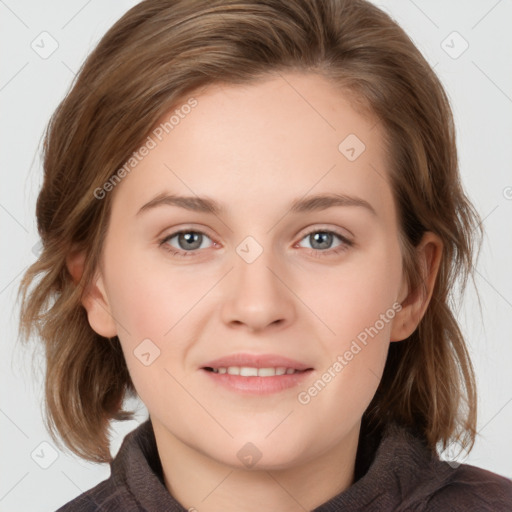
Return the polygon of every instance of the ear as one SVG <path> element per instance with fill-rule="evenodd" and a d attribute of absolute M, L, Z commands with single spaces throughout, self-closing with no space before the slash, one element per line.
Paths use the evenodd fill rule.
<path fill-rule="evenodd" d="M 416 249 L 416 253 L 422 277 L 422 281 L 416 290 L 409 291 L 406 281 L 404 276 L 398 300 L 402 304 L 402 309 L 394 316 L 390 341 L 401 341 L 407 338 L 415 331 L 421 320 L 429 304 L 433 291 L 440 264 L 443 247 L 443 243 L 439 236 L 431 232 L 425 232 L 420 243 Z"/>
<path fill-rule="evenodd" d="M 110 338 L 117 335 L 117 329 L 108 300 L 101 271 L 98 269 L 91 283 L 86 284 L 82 295 L 81 302 L 87 312 L 89 324 L 94 331 L 101 336 Z M 74 283 L 78 285 L 83 274 L 85 265 L 85 253 L 82 251 L 74 251 L 67 256 L 66 261 L 66 265 L 73 279 Z"/>

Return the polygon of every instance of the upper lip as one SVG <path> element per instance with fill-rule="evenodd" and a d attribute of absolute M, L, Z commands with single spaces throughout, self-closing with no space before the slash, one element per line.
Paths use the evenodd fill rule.
<path fill-rule="evenodd" d="M 270 368 L 275 368 L 279 367 L 290 368 L 301 371 L 304 370 L 311 369 L 311 366 L 286 357 L 272 354 L 255 354 L 255 355 L 239 353 L 219 358 L 206 363 L 201 368 L 211 368 L 215 369 L 220 368 L 235 367 Z"/>

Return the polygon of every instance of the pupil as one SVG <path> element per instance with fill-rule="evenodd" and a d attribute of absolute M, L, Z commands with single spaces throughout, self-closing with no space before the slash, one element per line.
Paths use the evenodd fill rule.
<path fill-rule="evenodd" d="M 202 238 L 202 234 L 193 232 L 189 232 L 187 233 L 181 233 L 179 237 L 179 243 L 180 247 L 187 249 L 196 249 L 201 246 Z M 183 245 L 182 242 L 186 242 Z"/>
<path fill-rule="evenodd" d="M 310 236 L 310 241 L 312 248 L 323 249 L 329 248 L 332 242 L 332 234 L 324 232 L 317 232 Z M 315 248 L 315 243 L 317 245 Z"/>

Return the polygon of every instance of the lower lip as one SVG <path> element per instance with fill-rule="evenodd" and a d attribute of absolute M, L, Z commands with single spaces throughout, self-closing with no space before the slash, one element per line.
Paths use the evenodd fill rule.
<path fill-rule="evenodd" d="M 303 383 L 305 379 L 309 376 L 312 370 L 308 370 L 292 374 L 287 374 L 278 376 L 264 377 L 253 376 L 249 377 L 242 377 L 238 375 L 225 374 L 221 374 L 202 369 L 202 371 L 208 375 L 210 379 L 232 391 L 240 393 L 259 395 L 277 393 L 295 387 Z"/>

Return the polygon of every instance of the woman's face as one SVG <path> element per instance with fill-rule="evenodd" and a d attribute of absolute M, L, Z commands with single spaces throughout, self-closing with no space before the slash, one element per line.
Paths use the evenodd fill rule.
<path fill-rule="evenodd" d="M 150 412 L 158 440 L 178 442 L 217 461 L 235 466 L 257 464 L 262 468 L 284 468 L 336 450 L 350 434 L 358 431 L 360 419 L 378 387 L 400 308 L 407 291 L 402 276 L 397 217 L 388 177 L 381 125 L 353 110 L 346 96 L 319 75 L 290 74 L 245 86 L 215 85 L 194 96 L 193 108 L 179 108 L 179 121 L 154 132 L 136 167 L 114 188 L 112 210 L 97 284 L 108 318 L 89 310 L 90 324 L 105 337 L 118 334 L 135 388 Z"/>

